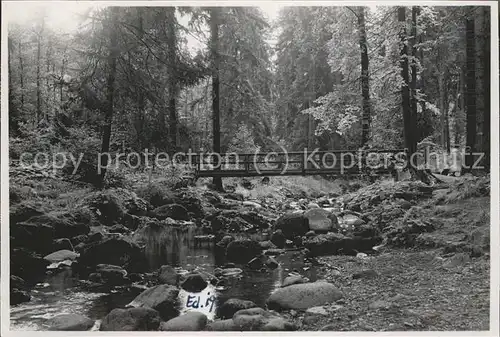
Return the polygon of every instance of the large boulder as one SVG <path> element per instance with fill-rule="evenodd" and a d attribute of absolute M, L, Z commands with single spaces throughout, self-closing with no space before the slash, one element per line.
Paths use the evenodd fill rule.
<path fill-rule="evenodd" d="M 202 313 L 198 312 L 188 312 L 188 313 L 172 319 L 166 322 L 161 322 L 159 331 L 200 331 L 204 329 L 208 321 L 207 316 Z"/>
<path fill-rule="evenodd" d="M 11 289 L 26 289 L 26 282 L 20 277 L 14 275 L 10 275 L 10 282 L 9 284 Z"/>
<path fill-rule="evenodd" d="M 28 220 L 33 217 L 43 215 L 44 212 L 40 205 L 34 203 L 28 202 L 24 202 L 16 205 L 12 205 L 9 209 L 10 216 L 9 218 L 11 229 L 14 224 Z"/>
<path fill-rule="evenodd" d="M 205 289 L 208 284 L 204 278 L 200 273 L 196 272 L 192 272 L 184 276 L 181 284 L 181 288 L 189 292 L 194 292 L 192 293 L 203 291 L 201 290 Z"/>
<path fill-rule="evenodd" d="M 123 225 L 127 228 L 133 231 L 134 231 L 141 226 L 141 224 L 146 220 L 143 218 L 148 218 L 144 216 L 139 216 L 133 215 L 126 213 L 128 214 L 125 214 L 122 220 Z"/>
<path fill-rule="evenodd" d="M 55 237 L 53 227 L 47 224 L 39 223 L 23 222 L 12 226 L 10 231 L 11 235 L 11 245 L 14 247 L 22 247 L 38 253 L 45 254 L 51 251 L 53 243 Z"/>
<path fill-rule="evenodd" d="M 92 268 L 98 264 L 107 264 L 119 266 L 130 272 L 139 272 L 144 271 L 147 267 L 145 256 L 140 247 L 135 243 L 123 238 L 112 238 L 104 238 L 103 240 L 86 245 L 82 251 L 78 261 L 79 266 L 83 268 Z"/>
<path fill-rule="evenodd" d="M 317 233 L 325 233 L 332 230 L 338 226 L 338 221 L 336 216 L 332 213 L 326 210 L 319 208 L 312 208 L 305 212 L 304 215 L 308 220 L 310 229 Z"/>
<path fill-rule="evenodd" d="M 203 196 L 204 201 L 212 205 L 215 205 L 221 202 L 222 201 L 222 197 L 216 192 L 208 190 L 202 193 L 202 198 Z"/>
<path fill-rule="evenodd" d="M 319 306 L 334 302 L 342 298 L 343 296 L 339 289 L 332 284 L 325 282 L 313 282 L 315 283 L 295 284 L 277 290 L 268 298 L 267 303 L 268 308 L 272 310 L 285 310 L 289 309 L 298 310 L 305 310 L 311 307 Z"/>
<path fill-rule="evenodd" d="M 177 308 L 177 299 L 179 291 L 176 287 L 168 285 L 159 285 L 150 288 L 144 291 L 136 297 L 133 301 L 128 304 L 128 306 L 137 308 L 146 307 L 154 309 L 158 311 L 163 320 L 168 320 L 177 316 L 179 312 Z"/>
<path fill-rule="evenodd" d="M 64 221 L 52 223 L 55 231 L 56 238 L 72 238 L 79 235 L 85 235 L 90 232 L 90 228 L 93 224 L 94 220 L 92 213 L 89 208 L 79 208 L 74 210 L 57 213 L 58 212 L 50 213 L 55 216 L 64 220 L 68 220 L 69 223 Z"/>
<path fill-rule="evenodd" d="M 225 193 L 221 195 L 226 199 L 238 201 L 244 201 L 244 196 L 242 194 L 238 193 Z"/>
<path fill-rule="evenodd" d="M 135 193 L 122 189 L 117 189 L 121 191 L 126 191 L 126 196 L 123 197 L 123 206 L 126 210 L 127 214 L 135 216 L 143 216 L 147 215 L 148 211 L 151 207 L 149 203 L 143 199 L 138 197 Z"/>
<path fill-rule="evenodd" d="M 336 255 L 334 254 L 343 255 L 355 255 L 359 252 L 371 252 L 373 247 L 381 243 L 383 239 L 379 236 L 375 237 L 347 236 L 336 233 L 329 233 L 327 234 L 322 234 L 312 237 L 307 238 L 304 244 L 307 249 L 309 249 L 311 256 Z"/>
<path fill-rule="evenodd" d="M 291 275 L 286 277 L 283 281 L 281 285 L 281 287 L 285 287 L 290 286 L 296 284 L 300 284 L 307 283 L 308 281 L 306 278 L 301 275 L 297 275 L 299 274 L 295 275 Z"/>
<path fill-rule="evenodd" d="M 277 248 L 275 249 L 267 249 L 264 253 L 264 255 L 271 256 L 276 256 L 284 254 L 287 251 L 284 249 Z"/>
<path fill-rule="evenodd" d="M 239 268 L 229 267 L 227 267 L 223 269 L 219 268 L 214 269 L 214 274 L 217 278 L 226 277 L 231 277 L 239 275 L 243 272 L 243 270 Z"/>
<path fill-rule="evenodd" d="M 252 223 L 245 219 L 245 216 L 253 220 L 250 215 L 246 214 L 245 212 L 231 211 L 226 210 L 207 217 L 206 220 L 210 221 L 212 232 L 215 233 L 220 231 L 227 232 L 242 232 L 254 230 L 259 228 L 259 224 Z"/>
<path fill-rule="evenodd" d="M 218 215 L 212 218 L 211 218 L 210 222 L 211 228 L 213 233 L 216 233 L 222 230 L 226 230 L 226 229 L 231 222 L 231 219 L 225 217 L 220 215 Z"/>
<path fill-rule="evenodd" d="M 21 303 L 30 301 L 31 300 L 31 296 L 29 292 L 24 290 L 19 289 L 15 288 L 17 289 L 11 289 L 10 294 L 10 305 L 16 305 Z"/>
<path fill-rule="evenodd" d="M 89 240 L 89 236 L 85 235 L 79 235 L 77 236 L 72 238 L 70 241 L 73 246 L 75 246 L 81 243 L 86 243 L 90 242 Z M 102 236 L 102 233 L 98 233 L 101 234 Z"/>
<path fill-rule="evenodd" d="M 260 245 L 263 250 L 272 249 L 274 249 L 278 247 L 270 241 L 262 241 L 258 243 L 260 244 Z"/>
<path fill-rule="evenodd" d="M 265 260 L 265 264 L 267 268 L 271 269 L 275 269 L 279 266 L 279 262 L 274 258 L 271 256 L 267 256 Z"/>
<path fill-rule="evenodd" d="M 185 221 L 189 220 L 188 211 L 184 206 L 177 204 L 169 204 L 158 207 L 151 212 L 151 216 L 156 218 L 160 220 L 165 220 L 163 219 L 171 218 L 175 220 L 185 220 Z"/>
<path fill-rule="evenodd" d="M 26 280 L 34 280 L 41 281 L 41 280 L 45 274 L 46 267 L 51 263 L 43 259 L 43 257 L 35 253 L 23 248 L 15 248 L 11 250 L 10 259 L 10 273 L 18 276 Z"/>
<path fill-rule="evenodd" d="M 271 235 L 270 241 L 278 248 L 284 248 L 286 243 L 286 238 L 283 233 L 282 230 L 278 229 Z"/>
<path fill-rule="evenodd" d="M 411 247 L 417 244 L 423 246 L 434 246 L 435 244 L 431 234 L 430 236 L 425 234 L 432 232 L 436 229 L 436 225 L 432 222 L 427 220 L 414 219 L 398 223 L 394 226 L 389 227 L 384 230 L 388 245 L 398 247 Z"/>
<path fill-rule="evenodd" d="M 265 255 L 260 255 L 250 260 L 247 264 L 248 267 L 253 270 L 259 270 L 264 267 L 265 263 Z"/>
<path fill-rule="evenodd" d="M 378 229 L 374 226 L 370 224 L 362 224 L 354 229 L 353 231 L 353 235 L 365 238 L 371 238 L 380 236 L 380 233 Z"/>
<path fill-rule="evenodd" d="M 159 313 L 155 310 L 147 307 L 139 307 L 135 308 L 120 309 L 122 308 L 113 309 L 102 321 L 100 327 L 100 331 L 157 331 L 161 321 Z"/>
<path fill-rule="evenodd" d="M 61 314 L 49 319 L 46 324 L 49 326 L 49 330 L 54 331 L 87 331 L 91 329 L 94 325 L 94 320 L 82 315 L 76 314 Z"/>
<path fill-rule="evenodd" d="M 74 248 L 71 242 L 68 238 L 61 238 L 53 241 L 53 245 L 52 246 L 54 251 L 63 250 L 74 250 Z"/>
<path fill-rule="evenodd" d="M 236 217 L 231 219 L 226 228 L 228 232 L 256 232 L 258 227 L 257 227 L 245 220 L 241 217 Z"/>
<path fill-rule="evenodd" d="M 218 309 L 218 316 L 224 319 L 228 318 L 232 318 L 235 313 L 239 311 L 244 309 L 248 309 L 258 307 L 255 303 L 251 301 L 232 298 L 224 302 Z"/>
<path fill-rule="evenodd" d="M 96 272 L 100 275 L 104 283 L 108 285 L 113 286 L 122 285 L 128 283 L 127 275 L 127 271 L 122 268 L 118 266 L 107 264 L 99 264 L 96 268 Z"/>
<path fill-rule="evenodd" d="M 261 308 L 253 308 L 241 310 L 235 313 L 232 320 L 233 320 L 236 330 L 243 331 L 291 331 L 296 330 L 296 327 L 291 323 L 274 313 L 268 312 Z"/>
<path fill-rule="evenodd" d="M 72 238 L 80 235 L 84 235 L 90 233 L 90 226 L 92 222 L 92 217 L 89 211 L 83 209 L 69 212 L 55 212 L 34 216 L 24 221 L 11 226 L 11 234 L 13 238 L 12 242 L 14 246 L 20 246 L 32 249 L 41 253 L 46 253 L 53 248 L 53 243 L 54 239 L 67 238 Z"/>
<path fill-rule="evenodd" d="M 229 219 L 237 220 L 246 226 L 249 226 L 261 229 L 265 229 L 269 228 L 270 219 L 267 218 L 261 214 L 255 211 L 251 211 L 242 209 L 236 210 L 222 210 L 219 215 Z"/>
<path fill-rule="evenodd" d="M 102 225 L 110 226 L 119 221 L 123 218 L 126 213 L 122 198 L 113 190 L 109 190 L 105 191 L 100 191 L 90 195 L 83 200 L 82 205 L 88 207 L 96 215 Z"/>
<path fill-rule="evenodd" d="M 376 278 L 379 276 L 377 272 L 375 270 L 371 269 L 364 269 L 362 270 L 357 272 L 352 275 L 352 278 L 355 279 L 360 279 L 362 278 L 367 279 L 371 279 Z"/>
<path fill-rule="evenodd" d="M 362 225 L 365 224 L 365 221 L 356 215 L 351 213 L 347 213 L 349 214 L 344 214 L 341 219 L 341 224 L 350 230 L 353 230 Z"/>
<path fill-rule="evenodd" d="M 244 211 L 239 213 L 241 218 L 255 227 L 257 227 L 260 229 L 265 229 L 269 228 L 270 220 L 261 214 L 255 211 Z M 229 212 L 227 211 L 223 211 L 223 214 Z"/>
<path fill-rule="evenodd" d="M 276 222 L 275 229 L 280 229 L 286 238 L 291 240 L 297 237 L 305 235 L 310 229 L 309 225 L 309 221 L 302 212 L 294 212 L 290 213 L 287 213 L 280 217 Z"/>
<path fill-rule="evenodd" d="M 227 319 L 225 320 L 217 320 L 207 325 L 207 330 L 210 331 L 238 331 L 232 319 Z"/>
<path fill-rule="evenodd" d="M 87 237 L 86 242 L 88 243 L 99 242 L 103 240 L 104 239 L 104 235 L 100 232 L 94 232 Z"/>
<path fill-rule="evenodd" d="M 111 233 L 118 233 L 126 235 L 126 234 L 130 234 L 131 230 L 127 227 L 123 225 L 119 224 L 115 224 L 115 225 L 108 227 L 108 232 Z"/>
<path fill-rule="evenodd" d="M 60 262 L 65 260 L 69 260 L 72 261 L 76 259 L 79 255 L 79 254 L 72 251 L 66 250 L 60 250 L 45 256 L 44 259 L 51 263 Z"/>
<path fill-rule="evenodd" d="M 216 246 L 225 249 L 229 244 L 230 243 L 235 240 L 232 236 L 226 235 L 218 242 L 217 242 Z"/>
<path fill-rule="evenodd" d="M 167 203 L 175 203 L 181 205 L 190 213 L 196 218 L 203 218 L 205 214 L 204 207 L 203 208 L 202 198 L 197 191 L 192 189 L 186 188 L 182 188 L 176 190 L 173 196 Z"/>
<path fill-rule="evenodd" d="M 243 201 L 242 205 L 246 207 L 258 209 L 262 208 L 262 205 L 254 201 Z"/>
<path fill-rule="evenodd" d="M 262 250 L 259 243 L 257 241 L 246 239 L 241 240 L 236 240 L 229 243 L 226 249 L 226 257 L 229 261 L 237 263 L 246 263 L 248 262 L 261 253 Z"/>
<path fill-rule="evenodd" d="M 172 285 L 176 286 L 178 284 L 179 280 L 179 275 L 178 273 L 172 266 L 168 265 L 164 265 L 159 268 L 158 273 L 158 278 L 160 282 L 160 283 L 165 284 Z"/>

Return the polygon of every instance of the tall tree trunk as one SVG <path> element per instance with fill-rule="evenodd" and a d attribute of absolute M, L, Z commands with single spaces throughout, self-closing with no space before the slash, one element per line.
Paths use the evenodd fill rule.
<path fill-rule="evenodd" d="M 104 120 L 103 137 L 102 141 L 101 154 L 108 154 L 109 149 L 112 127 L 114 97 L 116 70 L 116 66 L 118 55 L 118 45 L 117 36 L 119 7 L 111 7 L 111 21 L 109 29 L 109 38 L 110 40 L 108 60 L 108 70 L 106 100 L 106 105 Z M 102 155 L 102 167 L 104 167 L 101 172 L 100 186 L 103 187 L 106 173 L 106 167 L 108 163 L 108 155 Z"/>
<path fill-rule="evenodd" d="M 444 135 L 445 139 L 445 147 L 447 151 L 447 153 L 451 153 L 450 134 L 450 126 L 449 105 L 449 95 L 447 83 L 448 79 L 448 77 L 446 76 L 444 79 L 444 101 L 443 105 L 445 114 L 444 113 L 445 119 L 445 131 Z M 447 72 L 446 75 L 449 75 Z"/>
<path fill-rule="evenodd" d="M 12 41 L 9 37 L 8 40 L 8 104 L 9 114 L 8 118 L 9 124 L 9 134 L 13 135 L 17 134 L 18 130 L 18 121 L 19 113 L 16 102 L 14 100 L 14 95 L 12 73 L 12 54 L 13 50 Z"/>
<path fill-rule="evenodd" d="M 55 107 L 57 100 L 56 85 L 53 84 L 52 87 L 52 101 L 54 113 L 54 117 L 56 117 L 57 113 L 57 109 Z M 54 61 L 52 64 L 52 72 L 55 76 L 56 72 L 56 66 Z"/>
<path fill-rule="evenodd" d="M 42 113 L 41 108 L 41 63 L 41 44 L 42 32 L 40 32 L 37 38 L 37 54 L 36 77 L 36 108 L 35 125 L 37 126 L 40 119 Z"/>
<path fill-rule="evenodd" d="M 9 36 L 8 41 L 8 87 L 8 91 L 9 103 L 11 103 L 12 91 L 12 63 L 11 65 L 12 57 L 12 50 L 13 48 L 11 40 Z"/>
<path fill-rule="evenodd" d="M 168 73 L 168 100 L 169 122 L 169 134 L 170 138 L 169 151 L 172 156 L 177 150 L 178 142 L 177 135 L 178 123 L 176 111 L 177 81 L 177 76 L 176 69 L 177 65 L 176 54 L 177 41 L 176 36 L 176 30 L 175 7 L 165 7 L 166 15 L 167 39 L 167 51 Z"/>
<path fill-rule="evenodd" d="M 21 41 L 19 41 L 18 44 L 18 55 L 19 59 L 20 85 L 20 92 L 21 90 L 20 97 L 20 110 L 24 112 L 24 73 L 23 58 L 21 45 Z"/>
<path fill-rule="evenodd" d="M 369 141 L 370 137 L 371 108 L 370 102 L 369 83 L 369 61 L 367 47 L 367 40 L 365 24 L 365 18 L 364 7 L 359 7 L 358 13 L 358 17 L 359 43 L 361 55 L 361 79 L 362 101 L 363 112 L 362 119 L 362 142 L 361 146 L 363 146 Z"/>
<path fill-rule="evenodd" d="M 408 155 L 410 156 L 415 152 L 416 146 L 414 142 L 412 129 L 414 128 L 411 117 L 411 109 L 409 85 L 409 74 L 408 49 L 406 27 L 406 7 L 398 7 L 398 20 L 401 25 L 400 37 L 402 45 L 400 62 L 401 74 L 403 81 L 401 89 L 402 95 L 402 107 L 404 127 L 404 131 L 405 145 L 408 151 Z"/>
<path fill-rule="evenodd" d="M 462 67 L 460 74 L 459 92 L 460 98 L 458 101 L 460 105 L 460 108 L 461 118 L 466 115 L 466 109 L 465 105 L 466 99 L 465 100 L 466 93 L 465 95 L 466 83 L 466 72 L 465 67 Z M 457 146 L 461 146 L 462 140 L 463 130 L 464 132 L 463 125 L 463 118 L 458 125 L 458 122 L 457 125 L 457 129 L 455 135 L 455 143 Z"/>
<path fill-rule="evenodd" d="M 465 152 L 471 153 L 475 151 L 476 127 L 476 88 L 475 84 L 476 80 L 475 65 L 475 39 L 474 18 L 472 15 L 466 19 L 466 98 L 465 96 L 466 104 L 466 113 L 467 119 L 466 130 L 467 136 L 466 145 L 469 151 Z M 474 160 L 472 155 L 466 155 L 465 162 L 468 170 L 472 169 L 473 162 Z"/>
<path fill-rule="evenodd" d="M 167 126 L 168 104 L 169 106 L 168 97 L 161 101 L 161 105 L 158 110 L 158 116 L 156 121 L 158 125 L 155 128 L 152 138 L 157 150 L 168 151 L 169 142 L 169 138 Z M 166 27 L 167 18 L 165 8 L 159 6 L 156 19 L 155 20 L 162 23 L 159 34 L 162 41 L 166 42 L 168 39 Z M 158 73 L 168 73 L 169 69 L 166 61 L 164 62 L 156 62 L 156 68 Z M 160 91 L 162 94 L 166 92 L 168 96 L 168 82 L 162 81 Z M 160 54 L 165 61 L 168 56 L 165 47 Z M 168 77 L 166 81 L 170 80 Z"/>
<path fill-rule="evenodd" d="M 419 51 L 420 64 L 424 65 L 424 49 L 422 45 L 424 41 L 424 33 L 421 31 L 419 35 L 419 42 L 421 45 Z M 422 120 L 426 121 L 429 120 L 428 116 L 428 112 L 427 112 L 425 99 L 421 99 L 420 102 L 421 112 L 421 116 Z M 426 129 L 422 128 L 421 128 L 420 132 L 418 135 L 419 139 L 422 139 L 428 136 L 428 134 L 433 131 L 431 131 L 427 129 L 427 123 L 424 123 Z M 421 76 L 420 83 L 420 92 L 425 95 L 425 80 L 424 76 Z M 413 117 L 417 118 L 417 114 Z"/>
<path fill-rule="evenodd" d="M 411 79 L 410 87 L 411 91 L 411 111 L 410 116 L 412 127 L 412 137 L 414 142 L 417 142 L 416 122 L 417 118 L 417 104 L 418 104 L 416 87 L 417 83 L 417 46 L 416 48 L 417 40 L 417 18 L 419 7 L 413 5 L 412 10 L 411 38 L 412 44 Z"/>
<path fill-rule="evenodd" d="M 483 79 L 484 95 L 484 113 L 483 117 L 484 121 L 483 126 L 483 151 L 485 155 L 484 158 L 484 167 L 488 172 L 490 168 L 490 126 L 491 94 L 490 87 L 491 83 L 490 64 L 490 45 L 491 41 L 490 30 L 491 21 L 490 18 L 491 8 L 487 6 L 483 6 L 484 23 L 483 31 L 484 33 L 483 47 L 484 53 L 483 63 L 484 75 Z"/>
<path fill-rule="evenodd" d="M 311 108 L 316 97 L 316 67 L 315 58 L 313 57 L 311 61 L 311 69 L 309 73 L 312 74 L 312 87 L 310 91 L 307 104 L 307 108 Z M 315 142 L 315 120 L 313 114 L 307 114 L 308 119 L 308 123 L 307 146 L 309 150 L 313 149 Z"/>
<path fill-rule="evenodd" d="M 49 76 L 46 76 L 46 84 L 45 82 L 46 90 L 46 106 L 44 112 L 44 118 L 46 122 L 49 122 L 49 109 L 52 108 L 51 103 L 49 100 L 50 91 L 50 87 Z M 46 60 L 46 73 L 48 74 L 50 71 L 51 48 L 51 40 L 49 36 L 47 43 L 46 56 L 45 54 Z"/>
<path fill-rule="evenodd" d="M 447 131 L 447 119 L 448 119 L 445 101 L 446 94 L 445 83 L 445 71 L 443 68 L 440 73 L 438 78 L 439 102 L 439 109 L 441 113 L 440 119 L 441 129 L 441 145 L 443 149 L 447 148 L 447 139 L 446 135 Z"/>
<path fill-rule="evenodd" d="M 135 127 L 137 135 L 138 147 L 142 152 L 145 142 L 144 130 L 145 114 L 145 97 L 144 92 L 145 88 L 139 86 L 137 96 L 137 104 L 138 102 L 137 110 L 138 108 L 136 119 Z M 137 7 L 138 21 L 138 32 L 139 38 L 143 38 L 144 32 L 143 7 Z"/>
<path fill-rule="evenodd" d="M 307 140 L 306 145 L 309 152 L 314 147 L 313 135 L 314 126 L 313 121 L 313 117 L 311 114 L 307 114 L 306 119 L 307 117 L 307 130 L 306 128 L 307 133 L 306 134 Z M 306 109 L 310 108 L 312 106 L 311 101 L 310 101 L 306 103 L 305 108 Z"/>
<path fill-rule="evenodd" d="M 62 61 L 60 75 L 61 79 L 63 78 L 65 74 L 66 60 L 66 55 L 64 55 Z M 63 85 L 60 85 L 59 88 L 59 93 L 60 105 L 62 108 L 63 104 Z"/>
<path fill-rule="evenodd" d="M 220 101 L 219 103 L 220 95 L 219 70 L 220 63 L 219 56 L 219 8 L 213 7 L 210 11 L 211 48 L 212 64 L 212 101 L 213 123 L 213 151 L 220 154 Z M 213 183 L 217 190 L 223 190 L 222 179 L 219 177 L 213 177 Z M 216 164 L 220 167 L 220 163 Z"/>

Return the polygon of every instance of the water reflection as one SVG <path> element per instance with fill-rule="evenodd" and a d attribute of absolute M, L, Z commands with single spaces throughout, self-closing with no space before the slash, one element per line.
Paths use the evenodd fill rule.
<path fill-rule="evenodd" d="M 107 294 L 99 293 L 89 293 L 80 289 L 76 286 L 78 281 L 74 279 L 71 267 L 47 276 L 45 286 L 32 292 L 32 301 L 11 308 L 11 329 L 20 330 L 34 330 L 47 329 L 43 325 L 47 318 L 63 313 L 77 313 L 86 315 L 93 319 L 101 319 L 114 308 L 124 307 L 134 299 L 138 292 L 116 293 Z M 211 283 L 202 292 L 194 294 L 181 290 L 179 294 L 179 303 L 181 312 L 186 312 L 192 310 L 202 311 L 210 320 L 216 317 L 217 308 L 230 298 L 236 298 L 244 300 L 251 300 L 259 306 L 265 307 L 265 302 L 270 295 L 292 271 L 298 272 L 313 281 L 317 280 L 315 268 L 304 268 L 303 257 L 296 252 L 288 252 L 276 258 L 280 266 L 274 270 L 256 271 L 251 271 L 242 266 L 243 273 L 225 278 L 225 290 L 217 290 Z M 213 243 L 200 247 L 194 245 L 194 237 L 200 233 L 198 228 L 191 226 L 182 228 L 170 227 L 146 227 L 135 234 L 135 239 L 141 241 L 145 246 L 145 251 L 150 271 L 156 271 L 160 266 L 168 264 L 185 269 L 196 269 L 213 274 L 213 270 L 217 267 L 223 267 L 226 263 L 223 250 L 215 249 Z M 215 300 L 213 304 L 207 302 L 215 293 Z M 255 239 L 259 239 L 259 235 L 251 235 Z M 193 303 L 198 300 L 199 295 L 198 308 Z M 189 306 L 188 302 L 188 296 L 192 296 Z"/>
<path fill-rule="evenodd" d="M 149 265 L 149 269 L 153 271 L 166 264 L 179 267 L 202 265 L 215 265 L 213 250 L 209 245 L 195 248 L 194 239 L 195 236 L 201 234 L 200 230 L 194 226 L 180 227 L 146 226 L 134 235 L 135 239 L 145 245 L 145 251 Z"/>

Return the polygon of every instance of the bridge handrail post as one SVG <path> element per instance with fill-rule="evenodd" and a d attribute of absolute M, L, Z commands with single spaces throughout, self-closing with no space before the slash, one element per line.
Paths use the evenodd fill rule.
<path fill-rule="evenodd" d="M 302 174 L 304 177 L 306 172 L 306 168 L 305 165 L 306 167 L 305 157 L 306 157 L 308 152 L 306 147 L 305 152 L 305 154 L 303 155 L 301 159 L 302 170 Z"/>

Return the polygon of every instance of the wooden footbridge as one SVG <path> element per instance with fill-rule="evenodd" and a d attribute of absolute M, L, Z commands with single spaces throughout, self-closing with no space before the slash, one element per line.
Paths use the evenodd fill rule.
<path fill-rule="evenodd" d="M 193 169 L 195 177 L 245 177 L 262 176 L 333 175 L 331 176 L 369 174 L 374 175 L 394 173 L 396 165 L 406 165 L 406 150 L 402 149 L 378 150 L 354 151 L 341 150 L 333 151 L 275 152 L 261 153 L 231 153 L 218 155 L 213 153 L 191 155 L 189 166 Z"/>

